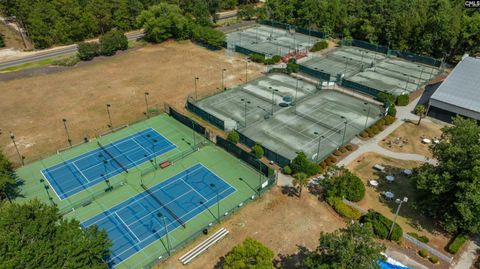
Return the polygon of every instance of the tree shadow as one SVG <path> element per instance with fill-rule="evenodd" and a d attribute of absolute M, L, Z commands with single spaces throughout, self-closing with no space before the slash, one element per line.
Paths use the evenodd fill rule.
<path fill-rule="evenodd" d="M 225 257 L 223 256 L 221 257 L 220 257 L 216 264 L 215 264 L 213 268 L 216 269 L 223 269 L 224 267 L 225 261 Z"/>
<path fill-rule="evenodd" d="M 279 254 L 275 260 L 273 261 L 275 269 L 276 268 L 284 268 L 295 269 L 299 269 L 303 268 L 303 261 L 310 251 L 310 250 L 303 246 L 296 245 L 298 250 L 296 253 L 287 255 Z"/>
<path fill-rule="evenodd" d="M 297 188 L 293 187 L 294 186 L 290 186 L 284 185 L 286 186 L 282 186 L 281 189 L 282 194 L 286 195 L 290 197 L 298 197 L 298 193 Z"/>
<path fill-rule="evenodd" d="M 410 177 L 402 172 L 406 169 L 388 165 L 384 165 L 385 169 L 383 172 L 379 171 L 374 171 L 374 179 L 379 182 L 379 186 L 375 188 L 375 191 L 379 193 L 378 199 L 381 203 L 389 208 L 390 212 L 395 213 L 399 205 L 394 201 L 397 199 L 402 199 L 407 196 L 409 202 L 402 204 L 399 215 L 407 219 L 407 223 L 419 231 L 423 229 L 432 234 L 436 234 L 443 233 L 443 229 L 436 223 L 432 220 L 426 217 L 417 207 L 418 198 L 416 194 L 414 183 Z M 391 192 L 395 195 L 393 199 L 388 199 L 384 196 L 383 192 Z M 392 182 L 387 182 L 386 177 L 389 175 L 394 176 L 395 180 Z"/>

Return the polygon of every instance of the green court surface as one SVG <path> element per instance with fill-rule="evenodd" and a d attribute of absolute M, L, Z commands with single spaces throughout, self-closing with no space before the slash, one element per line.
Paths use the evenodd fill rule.
<path fill-rule="evenodd" d="M 42 175 L 40 171 L 46 168 L 98 148 L 96 141 L 90 142 L 23 167 L 17 170 L 17 177 L 24 182 L 20 190 L 24 197 L 17 199 L 21 202 L 36 198 L 47 203 L 55 203 L 65 218 L 74 218 L 82 222 L 95 216 L 144 191 L 141 182 L 148 188 L 160 183 L 194 165 L 200 163 L 237 190 L 219 202 L 220 219 L 234 212 L 258 194 L 258 187 L 268 180 L 255 170 L 220 148 L 212 144 L 197 134 L 193 138 L 193 131 L 167 115 L 163 114 L 130 126 L 99 138 L 102 144 L 113 142 L 151 127 L 174 144 L 176 148 L 158 157 L 154 160 L 146 162 L 130 169 L 128 173 L 123 172 L 109 179 L 110 191 L 107 183 L 102 182 L 63 200 L 59 199 Z M 202 233 L 203 229 L 208 227 L 217 221 L 217 203 L 211 206 L 186 223 L 186 228 L 180 226 L 169 232 L 169 239 L 172 251 L 176 250 Z M 165 235 L 119 264 L 114 268 L 141 268 L 168 257 L 166 240 Z M 171 161 L 171 165 L 163 169 L 154 167 L 167 160 Z M 193 150 L 194 139 L 198 149 Z"/>

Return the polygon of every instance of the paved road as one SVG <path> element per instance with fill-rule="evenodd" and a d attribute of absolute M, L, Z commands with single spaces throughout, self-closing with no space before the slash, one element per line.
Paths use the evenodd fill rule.
<path fill-rule="evenodd" d="M 76 44 L 52 49 L 47 51 L 37 52 L 32 52 L 32 55 L 28 55 L 24 57 L 18 59 L 0 62 L 0 70 L 3 69 L 14 66 L 41 60 L 50 58 L 58 56 L 71 54 L 76 53 L 78 49 Z M 127 33 L 126 35 L 129 41 L 138 39 L 144 36 L 143 32 L 133 32 L 131 33 Z"/>

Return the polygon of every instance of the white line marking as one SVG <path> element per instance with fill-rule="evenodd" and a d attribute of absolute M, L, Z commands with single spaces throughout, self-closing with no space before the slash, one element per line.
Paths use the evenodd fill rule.
<path fill-rule="evenodd" d="M 123 220 L 117 213 L 118 212 L 113 212 L 115 215 L 125 227 L 129 232 L 129 234 L 133 235 L 138 242 L 141 242 L 141 240 L 139 240 L 139 239 L 136 235 Z"/>

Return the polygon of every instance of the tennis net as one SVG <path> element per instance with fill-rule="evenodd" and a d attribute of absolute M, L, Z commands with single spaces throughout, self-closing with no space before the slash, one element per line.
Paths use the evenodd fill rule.
<path fill-rule="evenodd" d="M 299 116 L 306 119 L 314 122 L 315 123 L 339 134 L 343 131 L 338 128 L 332 126 L 323 122 L 320 120 L 316 119 L 313 117 L 309 115 L 301 113 L 297 111 L 296 112 L 297 116 Z"/>
<path fill-rule="evenodd" d="M 98 146 L 106 153 L 108 154 L 111 159 L 117 163 L 126 173 L 128 173 L 128 169 L 110 153 L 98 140 L 97 142 Z"/>
<path fill-rule="evenodd" d="M 163 203 L 161 202 L 159 198 L 154 195 L 144 184 L 141 184 L 141 186 L 147 193 L 149 195 L 162 207 L 166 209 L 172 217 L 174 217 L 177 222 L 184 228 L 186 228 L 186 224 L 169 208 Z"/>

